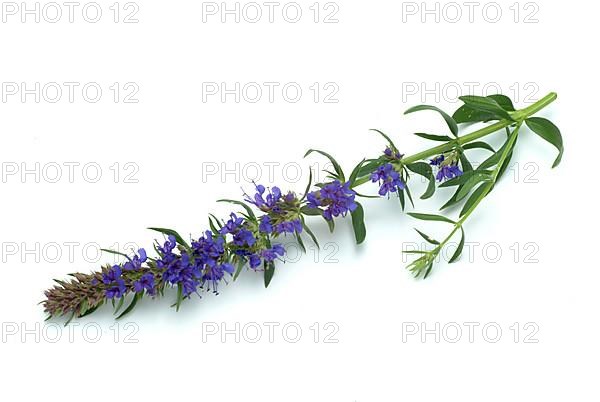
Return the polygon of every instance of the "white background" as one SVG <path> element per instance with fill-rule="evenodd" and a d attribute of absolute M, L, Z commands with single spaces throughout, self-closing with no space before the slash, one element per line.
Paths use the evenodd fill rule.
<path fill-rule="evenodd" d="M 322 1 L 318 24 L 309 1 L 298 1 L 304 13 L 298 23 L 285 22 L 279 5 L 270 24 L 265 5 L 261 22 L 220 20 L 220 14 L 203 16 L 202 1 L 138 1 L 137 23 L 122 23 L 134 6 L 122 11 L 116 24 L 110 1 L 99 1 L 104 14 L 98 23 L 85 22 L 78 7 L 70 24 L 66 12 L 58 23 L 5 14 L 0 25 L 0 80 L 5 86 L 79 82 L 72 104 L 66 89 L 56 103 L 42 93 L 38 104 L 34 95 L 6 95 L 0 104 L 1 203 L 2 287 L 0 294 L 2 399 L 84 400 L 181 398 L 232 401 L 414 401 L 597 400 L 598 323 L 597 204 L 597 47 L 599 6 L 591 1 L 517 3 L 518 17 L 512 0 L 476 5 L 471 23 L 466 4 L 457 3 L 463 17 L 454 23 L 457 6 L 438 3 L 438 12 L 421 21 L 424 6 L 416 2 L 417 14 L 408 3 L 389 1 L 338 1 L 333 24 L 322 20 L 336 8 Z M 362 158 L 378 156 L 385 143 L 367 130 L 378 127 L 392 136 L 404 153 L 411 154 L 432 145 L 410 134 L 416 131 L 444 133 L 444 123 L 434 114 L 401 115 L 408 106 L 427 102 L 454 111 L 457 86 L 464 93 L 483 95 L 498 87 L 521 107 L 553 90 L 560 98 L 540 115 L 551 118 L 562 130 L 566 149 L 562 164 L 552 171 L 555 148 L 524 130 L 511 170 L 465 225 L 471 253 L 452 266 L 441 261 L 427 281 L 412 279 L 400 250 L 418 240 L 415 225 L 440 238 L 450 228 L 414 221 L 400 211 L 396 199 L 366 201 L 367 243 L 356 248 L 348 221 L 340 222 L 333 237 L 320 219 L 311 224 L 327 250 L 311 251 L 297 263 L 280 264 L 271 287 L 265 291 L 260 275 L 247 272 L 220 293 L 186 302 L 179 314 L 169 307 L 172 300 L 146 301 L 116 326 L 108 308 L 59 331 L 62 320 L 47 324 L 39 302 L 52 281 L 75 271 L 90 272 L 112 256 L 94 260 L 94 244 L 128 250 L 127 241 L 149 248 L 155 235 L 143 228 L 162 225 L 196 237 L 205 229 L 209 211 L 226 217 L 229 207 L 215 203 L 218 198 L 239 198 L 255 163 L 263 166 L 261 183 L 303 192 L 310 166 L 324 161 L 316 157 L 303 161 L 304 150 L 313 147 L 332 152 L 348 171 Z M 203 83 L 280 83 L 272 103 L 265 92 L 258 103 L 215 95 L 203 100 Z M 256 344 L 249 337 L 206 333 L 209 326 L 222 324 L 254 338 L 253 326 L 260 325 L 264 333 Z M 435 212 L 451 193 L 440 190 L 433 199 L 416 204 L 419 212 Z M 104 91 L 97 104 L 84 100 L 80 89 L 85 83 L 97 83 Z M 281 86 L 296 82 L 304 91 L 299 103 L 282 98 Z M 126 82 L 138 87 L 137 103 L 123 103 Z M 284 325 L 302 328 L 298 343 L 285 340 Z M 434 330 L 430 335 L 406 335 L 412 322 Z M 324 103 L 326 82 L 337 86 L 336 103 Z M 102 177 L 93 184 L 94 170 L 81 171 L 85 164 L 101 167 Z M 60 181 L 50 183 L 56 164 L 62 166 Z M 278 323 L 272 343 L 265 322 Z M 464 331 L 457 343 L 451 342 L 456 324 Z M 316 82 L 322 88 L 316 103 L 310 87 Z M 71 184 L 65 163 L 77 163 Z M 37 162 L 41 173 L 21 176 L 23 167 L 34 170 Z M 466 322 L 477 323 L 471 343 Z M 119 83 L 121 91 L 115 104 L 112 84 Z M 296 166 L 302 166 L 302 181 L 294 180 Z M 276 163 L 271 180 L 265 163 Z M 498 7 L 503 12 L 498 22 L 491 22 Z M 224 167 L 238 173 L 220 177 Z M 481 329 L 488 323 L 488 340 Z M 206 174 L 216 165 L 219 174 Z M 501 134 L 490 140 L 498 146 Z M 515 343 L 515 322 L 520 329 Z"/>

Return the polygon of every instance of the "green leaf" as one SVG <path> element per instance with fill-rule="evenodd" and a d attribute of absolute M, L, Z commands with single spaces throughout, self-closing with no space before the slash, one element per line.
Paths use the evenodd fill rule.
<path fill-rule="evenodd" d="M 100 303 L 93 307 L 87 309 L 85 313 L 80 313 L 79 318 L 82 318 L 87 316 L 91 314 L 97 310 L 103 303 L 102 300 Z"/>
<path fill-rule="evenodd" d="M 242 270 L 246 264 L 246 260 L 244 258 L 240 258 L 237 264 L 236 272 L 234 273 L 233 280 L 236 281 Z"/>
<path fill-rule="evenodd" d="M 477 169 L 479 170 L 474 170 L 466 172 L 461 175 L 448 180 L 445 182 L 439 185 L 439 187 L 448 187 L 460 185 L 464 184 L 475 176 L 485 176 L 489 177 L 492 171 L 486 170 L 481 170 Z"/>
<path fill-rule="evenodd" d="M 487 181 L 491 180 L 491 176 L 489 174 L 481 173 L 476 173 L 478 174 L 471 175 L 469 179 L 465 182 L 458 191 L 456 195 L 456 200 L 459 201 L 468 195 L 473 188 L 479 183 L 483 181 Z"/>
<path fill-rule="evenodd" d="M 136 293 L 128 307 L 123 311 L 123 313 L 116 318 L 117 320 L 120 319 L 126 315 L 133 310 L 133 309 L 137 303 L 141 298 L 143 294 L 141 293 Z"/>
<path fill-rule="evenodd" d="M 426 234 L 422 232 L 415 228 L 413 229 L 426 241 L 431 244 L 435 245 L 439 245 L 440 243 L 440 242 L 434 239 L 433 239 Z"/>
<path fill-rule="evenodd" d="M 303 241 L 299 233 L 297 232 L 296 231 L 295 236 L 297 241 L 300 247 L 304 254 L 305 252 L 306 254 L 306 249 Z"/>
<path fill-rule="evenodd" d="M 363 177 L 369 175 L 380 166 L 384 164 L 385 160 L 380 158 L 372 160 L 368 160 L 366 164 L 361 167 L 357 177 Z"/>
<path fill-rule="evenodd" d="M 77 317 L 82 317 L 82 315 L 86 315 L 85 314 L 88 309 L 88 300 L 89 299 L 85 298 L 84 299 L 79 306 L 79 316 Z"/>
<path fill-rule="evenodd" d="M 462 101 L 468 106 L 473 109 L 483 112 L 489 113 L 502 119 L 514 121 L 508 112 L 501 107 L 496 100 L 488 97 L 485 97 L 470 95 L 458 97 Z"/>
<path fill-rule="evenodd" d="M 463 152 L 461 152 L 459 157 L 461 164 L 463 172 L 468 172 L 473 170 L 473 168 L 471 164 L 466 156 Z"/>
<path fill-rule="evenodd" d="M 477 188 L 466 201 L 460 213 L 460 217 L 461 217 L 476 203 L 479 198 L 483 194 L 489 189 L 488 183 L 484 183 Z"/>
<path fill-rule="evenodd" d="M 452 263 L 456 261 L 460 256 L 464 247 L 465 241 L 465 236 L 463 228 L 461 226 L 461 239 L 458 245 L 457 249 L 449 261 L 449 263 Z"/>
<path fill-rule="evenodd" d="M 306 187 L 305 191 L 300 201 L 302 201 L 306 198 L 310 191 L 312 184 L 312 170 L 309 166 L 309 178 L 308 183 Z"/>
<path fill-rule="evenodd" d="M 390 137 L 381 131 L 377 129 L 370 129 L 370 131 L 373 131 L 380 134 L 382 136 L 387 140 L 391 149 L 396 150 L 398 150 L 397 149 Z"/>
<path fill-rule="evenodd" d="M 264 280 L 265 288 L 268 288 L 269 284 L 270 284 L 274 274 L 275 270 L 275 266 L 273 262 L 265 262 L 264 269 L 265 267 L 264 276 Z"/>
<path fill-rule="evenodd" d="M 500 94 L 493 94 L 486 97 L 493 100 L 505 110 L 508 111 L 515 111 L 514 105 L 513 104 L 511 100 L 508 96 Z"/>
<path fill-rule="evenodd" d="M 477 141 L 475 142 L 469 143 L 462 146 L 464 150 L 479 148 L 488 150 L 493 153 L 495 153 L 496 152 L 493 147 L 492 147 L 488 144 L 485 142 L 481 141 Z"/>
<path fill-rule="evenodd" d="M 322 216 L 322 212 L 320 209 L 316 208 L 310 208 L 306 206 L 305 206 L 300 209 L 300 211 L 301 213 L 308 216 Z"/>
<path fill-rule="evenodd" d="M 411 205 L 414 209 L 414 204 L 410 190 L 410 189 L 407 185 L 404 190 L 406 193 L 410 202 L 411 202 Z"/>
<path fill-rule="evenodd" d="M 129 261 L 130 257 L 127 254 L 112 250 L 108 249 L 100 249 L 101 251 L 116 255 L 122 256 L 128 259 Z"/>
<path fill-rule="evenodd" d="M 344 174 L 342 169 L 338 162 L 329 154 L 323 151 L 318 150 L 314 149 L 309 149 L 304 156 L 305 158 L 309 155 L 314 152 L 318 153 L 324 156 L 329 159 L 333 166 L 336 173 L 337 177 L 341 182 L 345 182 Z"/>
<path fill-rule="evenodd" d="M 357 245 L 363 243 L 366 237 L 366 229 L 364 221 L 364 209 L 360 203 L 356 203 L 357 207 L 351 214 L 353 227 L 356 241 Z"/>
<path fill-rule="evenodd" d="M 223 199 L 216 201 L 218 202 L 235 204 L 236 205 L 243 207 L 249 217 L 254 221 L 256 221 L 256 217 L 251 207 L 245 203 L 240 201 L 234 200 L 224 199 Z"/>
<path fill-rule="evenodd" d="M 434 106 L 426 105 L 420 105 L 410 108 L 404 112 L 405 115 L 411 113 L 419 111 L 428 110 L 436 111 L 443 117 L 447 124 L 450 130 L 454 136 L 458 136 L 458 126 L 455 120 L 450 116 L 446 113 L 440 109 Z"/>
<path fill-rule="evenodd" d="M 560 164 L 564 150 L 562 136 L 559 129 L 550 121 L 544 118 L 538 117 L 531 117 L 525 120 L 526 124 L 531 130 L 556 147 L 559 153 L 552 166 L 554 168 Z"/>
<path fill-rule="evenodd" d="M 218 221 L 216 217 L 213 216 L 215 215 L 209 214 L 209 226 L 211 230 L 214 234 L 218 234 L 220 228 L 217 228 L 217 224 L 218 225 L 220 226 Z M 213 223 L 213 218 L 216 222 L 216 225 L 214 221 Z"/>
<path fill-rule="evenodd" d="M 424 274 L 423 279 L 426 279 L 429 275 L 432 269 L 433 265 L 433 261 L 432 261 L 427 268 Z"/>
<path fill-rule="evenodd" d="M 176 307 L 176 311 L 179 311 L 179 309 L 183 300 L 183 286 L 180 282 L 177 287 L 177 297 L 175 305 Z"/>
<path fill-rule="evenodd" d="M 357 178 L 363 164 L 365 163 L 366 159 L 363 159 L 353 170 L 349 178 L 350 186 L 351 187 L 353 186 Z"/>
<path fill-rule="evenodd" d="M 432 166 L 425 162 L 416 162 L 405 166 L 414 173 L 424 177 L 429 181 L 428 186 L 424 194 L 419 198 L 424 199 L 428 199 L 434 194 L 435 190 L 435 178 L 431 167 Z"/>
<path fill-rule="evenodd" d="M 329 220 L 324 218 L 329 227 L 330 233 L 333 233 L 335 228 L 335 224 L 333 218 Z"/>
<path fill-rule="evenodd" d="M 403 190 L 398 192 L 398 197 L 400 202 L 402 211 L 406 210 L 405 209 L 405 198 Z"/>
<path fill-rule="evenodd" d="M 487 112 L 483 112 L 479 110 L 474 109 L 467 105 L 462 105 L 454 112 L 453 117 L 458 124 L 465 123 L 486 122 L 492 120 L 498 120 L 499 118 L 492 114 Z"/>
<path fill-rule="evenodd" d="M 304 220 L 304 218 L 302 218 L 302 224 L 304 229 L 308 234 L 311 238 L 313 242 L 316 246 L 318 248 L 320 248 L 319 244 L 316 237 L 310 228 L 306 224 Z"/>
<path fill-rule="evenodd" d="M 121 296 L 119 299 L 119 301 L 114 311 L 114 313 L 115 315 L 119 313 L 124 304 L 125 296 Z M 113 300 L 114 302 L 114 299 Z"/>
<path fill-rule="evenodd" d="M 184 246 L 185 248 L 190 249 L 190 247 L 186 241 L 175 231 L 171 229 L 161 228 L 154 228 L 152 227 L 147 229 L 159 232 L 164 234 L 168 236 L 170 235 L 174 236 L 177 242 L 178 243 Z"/>
<path fill-rule="evenodd" d="M 428 214 L 418 213 L 410 212 L 412 213 L 408 213 L 408 215 L 416 219 L 427 221 L 438 221 L 445 222 L 453 224 L 457 223 L 443 216 L 434 214 Z"/>
<path fill-rule="evenodd" d="M 430 134 L 426 133 L 415 133 L 415 135 L 429 140 L 436 141 L 444 142 L 448 141 L 452 141 L 453 139 L 447 136 Z"/>

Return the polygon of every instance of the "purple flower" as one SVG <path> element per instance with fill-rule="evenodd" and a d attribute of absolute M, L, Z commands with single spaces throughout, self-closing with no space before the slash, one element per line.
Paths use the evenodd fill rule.
<path fill-rule="evenodd" d="M 265 212 L 267 212 L 272 209 L 276 207 L 277 202 L 282 198 L 281 190 L 277 187 L 275 185 L 265 197 L 264 196 L 266 190 L 264 186 L 260 185 L 255 185 L 256 190 L 257 192 L 252 199 L 246 195 L 246 201 L 255 205 L 260 209 Z"/>
<path fill-rule="evenodd" d="M 451 179 L 455 177 L 461 176 L 463 173 L 460 169 L 457 164 L 453 164 L 449 165 L 445 165 L 440 167 L 436 176 L 436 179 L 441 182 L 442 181 L 446 179 Z"/>
<path fill-rule="evenodd" d="M 252 269 L 254 269 L 258 268 L 261 264 L 262 262 L 260 256 L 256 255 L 257 254 L 253 254 L 249 256 L 249 264 Z"/>
<path fill-rule="evenodd" d="M 394 152 L 390 147 L 386 147 L 386 148 L 384 151 L 384 155 L 392 159 L 400 160 L 404 155 L 397 151 Z"/>
<path fill-rule="evenodd" d="M 230 220 L 221 228 L 220 233 L 221 235 L 232 234 L 233 236 L 233 241 L 234 245 L 241 247 L 250 247 L 255 244 L 256 240 L 252 232 L 244 228 L 245 222 L 243 218 L 238 218 L 234 212 L 230 216 Z"/>
<path fill-rule="evenodd" d="M 228 234 L 232 234 L 238 230 L 243 224 L 244 223 L 244 219 L 240 217 L 237 217 L 236 213 L 231 213 L 230 215 L 230 219 L 220 230 L 220 234 L 224 235 Z"/>
<path fill-rule="evenodd" d="M 330 220 L 341 215 L 344 216 L 349 212 L 355 211 L 357 205 L 354 200 L 356 194 L 350 187 L 349 181 L 342 185 L 339 180 L 336 180 L 323 186 L 320 190 L 312 192 L 307 195 L 308 205 L 311 208 L 326 207 L 323 211 L 323 215 L 326 220 Z"/>
<path fill-rule="evenodd" d="M 403 190 L 406 187 L 400 176 L 400 174 L 396 171 L 391 163 L 387 163 L 379 167 L 376 171 L 372 173 L 371 178 L 372 183 L 379 182 L 380 186 L 379 194 L 383 197 L 391 192 L 395 192 Z"/>
<path fill-rule="evenodd" d="M 164 254 L 170 253 L 176 246 L 176 239 L 174 235 L 169 235 L 167 241 L 165 242 L 163 247 L 158 246 L 159 251 Z"/>
<path fill-rule="evenodd" d="M 263 260 L 266 262 L 271 262 L 275 260 L 279 257 L 285 256 L 285 248 L 280 244 L 275 244 L 270 248 L 264 249 L 255 254 L 251 254 L 248 258 L 249 258 L 249 264 L 252 269 L 256 269 L 262 265 Z"/>
<path fill-rule="evenodd" d="M 443 161 L 444 163 L 445 158 L 443 154 L 435 158 L 430 160 L 430 165 L 435 166 L 440 166 Z"/>
<path fill-rule="evenodd" d="M 279 187 L 273 187 L 267 195 L 264 185 L 255 185 L 257 192 L 253 198 L 246 195 L 246 201 L 255 205 L 266 214 L 260 218 L 259 231 L 266 234 L 298 233 L 302 231 L 302 227 L 297 210 L 299 206 L 299 201 L 295 193 L 289 191 L 284 197 Z"/>
<path fill-rule="evenodd" d="M 102 275 L 104 284 L 110 284 L 116 281 L 121 277 L 122 273 L 121 267 L 118 265 L 114 265 L 112 268 Z"/>
<path fill-rule="evenodd" d="M 154 286 L 155 288 L 155 279 L 153 273 L 147 272 L 138 280 L 133 282 L 133 288 L 136 293 L 143 292 L 145 289 L 150 295 L 154 295 L 155 291 Z"/>
<path fill-rule="evenodd" d="M 117 279 L 115 285 L 111 287 L 106 290 L 106 297 L 109 299 L 117 298 L 121 298 L 125 293 L 127 289 L 126 288 L 125 283 L 123 279 Z"/>
<path fill-rule="evenodd" d="M 142 264 L 147 261 L 147 255 L 145 249 L 141 248 L 138 251 L 139 256 L 137 255 L 133 255 L 135 256 L 123 265 L 123 269 L 128 271 L 141 269 Z"/>
<path fill-rule="evenodd" d="M 296 232 L 301 233 L 303 229 L 300 219 L 295 219 L 291 221 L 285 221 L 280 223 L 275 226 L 275 231 L 277 234 L 286 233 L 290 233 L 292 234 Z"/>
<path fill-rule="evenodd" d="M 457 163 L 457 158 L 455 154 L 451 154 L 448 158 L 443 154 L 435 158 L 430 161 L 430 165 L 438 167 L 438 172 L 436 175 L 436 179 L 441 182 L 445 180 L 460 176 L 463 174 Z"/>
<path fill-rule="evenodd" d="M 285 254 L 285 250 L 283 246 L 280 244 L 275 244 L 269 249 L 262 250 L 261 255 L 264 260 L 268 262 L 271 262 L 278 258 L 279 256 L 283 256 Z"/>
<path fill-rule="evenodd" d="M 264 215 L 260 218 L 259 231 L 262 233 L 271 234 L 273 231 L 273 227 L 271 223 L 271 219 L 268 215 Z"/>

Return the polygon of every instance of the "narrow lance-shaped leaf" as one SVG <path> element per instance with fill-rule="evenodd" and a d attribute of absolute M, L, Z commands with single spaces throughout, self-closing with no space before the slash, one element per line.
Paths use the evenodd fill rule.
<path fill-rule="evenodd" d="M 108 249 L 100 249 L 101 251 L 116 255 L 118 255 L 124 257 L 128 259 L 130 259 L 130 258 L 127 254 L 120 252 Z"/>
<path fill-rule="evenodd" d="M 345 177 L 342 169 L 338 162 L 329 154 L 323 151 L 318 150 L 314 149 L 309 149 L 304 156 L 305 158 L 309 155 L 314 152 L 318 153 L 324 156 L 329 159 L 333 166 L 337 177 L 336 178 L 343 182 L 345 182 Z"/>
<path fill-rule="evenodd" d="M 175 230 L 163 228 L 154 228 L 152 227 L 148 229 L 150 230 L 159 232 L 168 236 L 170 235 L 174 236 L 177 242 L 178 243 L 182 245 L 187 249 L 190 249 L 190 246 L 188 244 Z"/>
<path fill-rule="evenodd" d="M 454 263 L 460 256 L 464 247 L 465 241 L 465 237 L 464 230 L 461 226 L 461 238 L 459 243 L 457 249 L 449 261 L 449 263 Z"/>
<path fill-rule="evenodd" d="M 396 150 L 398 150 L 397 149 L 390 137 L 381 131 L 377 129 L 370 129 L 370 131 L 373 131 L 380 134 L 382 136 L 387 140 L 389 145 L 391 149 Z"/>
<path fill-rule="evenodd" d="M 364 211 L 362 206 L 360 203 L 356 203 L 357 205 L 356 209 L 351 213 L 352 221 L 356 241 L 357 245 L 363 243 L 366 237 L 366 229 L 364 221 Z"/>
<path fill-rule="evenodd" d="M 306 187 L 305 191 L 300 201 L 302 201 L 306 198 L 310 191 L 312 184 L 312 170 L 309 166 L 309 178 L 308 183 Z"/>
<path fill-rule="evenodd" d="M 556 147 L 559 153 L 552 166 L 553 168 L 559 165 L 561 161 L 564 150 L 562 136 L 559 129 L 550 121 L 544 118 L 538 117 L 531 117 L 525 120 L 526 124 L 531 130 Z"/>
<path fill-rule="evenodd" d="M 458 136 L 458 130 L 459 132 L 458 126 L 455 120 L 449 115 L 440 109 L 434 106 L 426 105 L 420 105 L 410 108 L 404 112 L 405 115 L 408 114 L 419 111 L 428 110 L 435 111 L 439 113 L 443 117 L 447 124 L 451 132 L 455 137 Z"/>
<path fill-rule="evenodd" d="M 137 303 L 142 297 L 142 293 L 136 293 L 133 298 L 131 302 L 127 308 L 123 311 L 123 313 L 116 318 L 117 320 L 120 319 L 129 313 L 133 310 Z"/>
<path fill-rule="evenodd" d="M 264 267 L 265 271 L 264 272 L 264 279 L 265 289 L 266 287 L 267 289 L 271 282 L 274 275 L 275 270 L 275 266 L 273 262 L 265 262 Z"/>
<path fill-rule="evenodd" d="M 426 234 L 415 228 L 413 229 L 426 241 L 431 244 L 435 245 L 439 245 L 440 243 L 440 242 L 432 238 Z"/>
<path fill-rule="evenodd" d="M 429 140 L 442 142 L 451 141 L 453 139 L 447 136 L 439 135 L 424 133 L 415 133 L 415 135 Z"/>
<path fill-rule="evenodd" d="M 427 221 L 439 221 L 453 224 L 457 223 L 441 215 L 431 214 L 418 213 L 410 212 L 412 213 L 408 213 L 408 215 L 416 219 Z"/>
<path fill-rule="evenodd" d="M 471 95 L 467 95 L 459 97 L 460 100 L 473 109 L 483 111 L 481 112 L 486 112 L 506 120 L 513 120 L 509 113 L 500 106 L 497 101 L 491 98 Z"/>
<path fill-rule="evenodd" d="M 436 186 L 435 185 L 435 178 L 433 174 L 431 166 L 427 163 L 423 162 L 416 162 L 405 166 L 414 173 L 426 178 L 428 181 L 428 186 L 425 192 L 420 198 L 423 199 L 428 199 L 434 194 Z"/>
<path fill-rule="evenodd" d="M 256 217 L 252 209 L 245 203 L 241 201 L 226 199 L 221 199 L 216 202 L 227 203 L 229 203 L 243 207 L 247 214 L 252 220 L 256 220 Z"/>
<path fill-rule="evenodd" d="M 507 96 L 502 94 L 494 94 L 492 95 L 488 95 L 487 98 L 489 98 L 495 101 L 501 107 L 505 110 L 508 111 L 515 111 L 515 109 L 511 99 Z"/>
<path fill-rule="evenodd" d="M 462 146 L 465 150 L 478 148 L 485 149 L 493 153 L 495 153 L 495 152 L 494 148 L 489 145 L 488 143 L 481 141 L 474 141 L 476 142 L 468 143 Z"/>
<path fill-rule="evenodd" d="M 461 217 L 470 210 L 472 206 L 476 203 L 480 196 L 483 197 L 485 196 L 487 191 L 490 189 L 489 182 L 488 183 L 484 183 L 479 186 L 471 195 L 467 200 L 464 205 L 460 213 Z"/>

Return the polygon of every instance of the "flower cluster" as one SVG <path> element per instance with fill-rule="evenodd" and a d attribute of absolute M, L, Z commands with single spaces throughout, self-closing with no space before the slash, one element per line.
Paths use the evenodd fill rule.
<path fill-rule="evenodd" d="M 397 150 L 392 150 L 388 145 L 384 151 L 384 155 L 390 159 L 394 160 L 398 160 L 402 159 L 404 155 L 402 154 Z"/>
<path fill-rule="evenodd" d="M 463 173 L 459 167 L 458 168 L 458 163 L 455 157 L 447 157 L 443 154 L 435 158 L 430 161 L 430 165 L 438 167 L 438 172 L 436 176 L 436 179 L 441 182 L 447 179 L 451 179 L 455 177 L 461 176 Z"/>
<path fill-rule="evenodd" d="M 102 282 L 105 286 L 105 295 L 107 299 L 117 299 L 122 297 L 128 290 L 127 282 L 124 277 L 124 272 L 131 272 L 136 275 L 141 277 L 133 282 L 133 288 L 136 293 L 147 290 L 149 294 L 154 294 L 154 276 L 149 271 L 140 275 L 142 268 L 142 264 L 147 261 L 147 255 L 145 249 L 138 249 L 138 254 L 135 255 L 122 265 L 114 265 L 101 274 Z M 97 278 L 93 278 L 91 283 L 97 286 L 99 282 Z"/>
<path fill-rule="evenodd" d="M 285 196 L 277 186 L 273 187 L 265 197 L 266 188 L 261 185 L 255 185 L 257 193 L 252 197 L 246 196 L 246 200 L 257 207 L 266 214 L 261 217 L 260 226 L 260 231 L 264 233 L 271 234 L 299 233 L 302 232 L 302 226 L 299 214 L 299 207 L 300 203 L 294 192 L 288 192 Z"/>
<path fill-rule="evenodd" d="M 324 185 L 320 190 L 312 192 L 307 195 L 308 205 L 311 208 L 326 207 L 323 211 L 323 217 L 327 220 L 332 220 L 333 217 L 344 216 L 349 212 L 354 211 L 357 207 L 355 200 L 356 192 L 350 188 L 350 183 L 347 182 L 343 184 L 338 180 Z"/>
<path fill-rule="evenodd" d="M 371 174 L 371 181 L 374 183 L 379 183 L 380 187 L 379 191 L 379 195 L 384 196 L 390 193 L 400 192 L 406 188 L 405 182 L 401 179 L 400 174 L 396 171 L 391 163 L 387 163 L 377 168 L 377 170 Z"/>
<path fill-rule="evenodd" d="M 233 274 L 234 268 L 226 259 L 225 241 L 223 237 L 215 235 L 210 231 L 206 231 L 204 235 L 197 240 L 192 242 L 191 250 L 184 250 L 179 254 L 174 254 L 176 239 L 171 235 L 164 246 L 160 248 L 161 258 L 157 261 L 157 265 L 162 271 L 162 278 L 164 282 L 181 287 L 183 295 L 187 297 L 194 293 L 198 293 L 199 288 L 206 287 L 216 292 L 218 284 L 224 277 L 226 273 Z"/>

